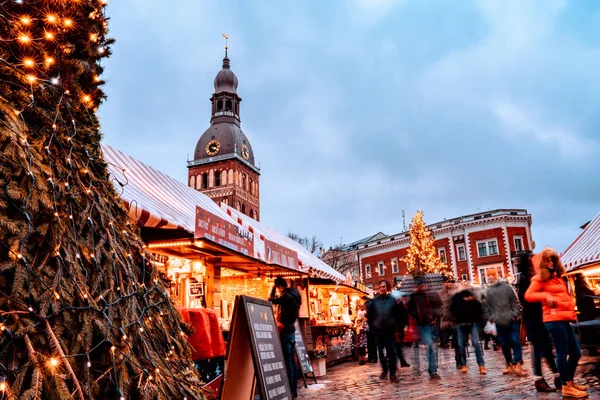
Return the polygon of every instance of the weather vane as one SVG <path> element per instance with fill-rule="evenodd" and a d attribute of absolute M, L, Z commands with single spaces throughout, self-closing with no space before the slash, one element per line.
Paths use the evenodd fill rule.
<path fill-rule="evenodd" d="M 224 33 L 221 35 L 225 38 L 226 42 L 225 48 L 227 51 L 228 47 L 228 43 L 229 35 Z"/>

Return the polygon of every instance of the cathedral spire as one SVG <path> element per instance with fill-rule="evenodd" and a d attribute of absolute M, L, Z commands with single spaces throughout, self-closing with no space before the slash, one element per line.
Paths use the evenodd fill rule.
<path fill-rule="evenodd" d="M 225 34 L 221 35 L 225 38 L 225 56 L 223 59 L 223 63 L 222 68 L 225 69 L 230 69 L 230 61 L 228 57 L 228 43 L 229 35 Z"/>

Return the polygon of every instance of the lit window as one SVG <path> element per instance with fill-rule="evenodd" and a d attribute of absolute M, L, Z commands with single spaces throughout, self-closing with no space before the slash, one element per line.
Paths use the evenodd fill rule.
<path fill-rule="evenodd" d="M 368 263 L 366 266 L 365 264 L 365 274 L 366 278 L 371 278 L 372 274 L 371 273 L 371 267 Z"/>
<path fill-rule="evenodd" d="M 468 275 L 466 274 L 462 274 L 461 278 L 462 278 L 463 281 L 468 281 Z"/>
<path fill-rule="evenodd" d="M 447 262 L 446 255 L 446 250 L 443 248 L 439 248 L 438 250 L 438 254 L 439 258 L 442 263 L 446 263 Z"/>
<path fill-rule="evenodd" d="M 391 260 L 392 268 L 392 273 L 394 274 L 398 274 L 399 271 L 398 262 L 396 258 L 395 258 Z"/>
<path fill-rule="evenodd" d="M 379 262 L 378 263 L 378 275 L 383 276 L 385 273 L 384 269 L 385 269 L 384 263 L 385 262 L 381 261 Z"/>

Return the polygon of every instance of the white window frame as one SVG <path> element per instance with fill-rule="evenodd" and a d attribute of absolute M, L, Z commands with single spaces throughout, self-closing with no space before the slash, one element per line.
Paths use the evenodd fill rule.
<path fill-rule="evenodd" d="M 466 260 L 466 248 L 464 244 L 458 244 L 457 246 L 456 244 L 457 254 L 457 259 L 458 261 L 462 261 Z M 461 258 L 461 253 L 460 249 L 462 249 L 462 256 Z"/>
<path fill-rule="evenodd" d="M 440 248 L 437 248 L 437 250 L 438 256 L 441 262 L 445 264 L 447 263 L 447 255 L 446 248 L 444 247 Z M 442 260 L 442 254 L 444 255 Z"/>
<path fill-rule="evenodd" d="M 523 238 L 523 236 L 513 236 L 513 242 L 516 253 L 518 251 L 524 251 L 525 249 Z M 521 244 L 521 249 L 518 249 L 517 246 L 517 240 L 520 240 Z"/>
<path fill-rule="evenodd" d="M 482 285 L 487 284 L 489 283 L 487 277 L 487 270 L 494 269 L 496 269 L 499 273 L 499 278 L 503 278 L 504 276 L 504 268 L 502 264 L 495 264 L 491 265 L 487 265 L 479 266 L 477 267 L 477 271 L 479 278 L 479 283 Z M 484 276 L 482 277 L 481 271 L 483 270 Z"/>
<path fill-rule="evenodd" d="M 352 267 L 354 268 L 351 268 L 351 275 L 353 278 L 357 278 L 358 274 L 357 268 L 356 267 Z"/>
<path fill-rule="evenodd" d="M 397 274 L 399 273 L 399 269 L 398 260 L 397 258 L 392 258 L 394 259 L 391 259 L 392 270 L 392 274 Z"/>
<path fill-rule="evenodd" d="M 499 255 L 498 241 L 497 238 L 491 238 L 489 239 L 488 239 L 476 241 L 477 253 L 478 258 L 482 258 Z M 495 243 L 496 253 L 492 254 L 490 254 L 490 247 L 491 249 L 490 243 Z M 485 255 L 481 255 L 480 250 L 480 246 L 482 243 L 485 247 L 486 254 Z"/>
<path fill-rule="evenodd" d="M 379 276 L 381 276 L 385 275 L 385 265 L 383 261 L 379 261 L 377 267 L 378 267 L 377 271 Z"/>
<path fill-rule="evenodd" d="M 372 277 L 371 264 L 366 264 L 365 267 L 365 275 L 367 279 L 373 278 Z"/>

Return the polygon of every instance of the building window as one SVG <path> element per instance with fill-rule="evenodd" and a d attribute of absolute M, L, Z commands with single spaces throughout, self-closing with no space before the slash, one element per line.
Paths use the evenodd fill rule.
<path fill-rule="evenodd" d="M 461 261 L 466 260 L 466 256 L 465 247 L 464 245 L 457 245 L 458 260 Z"/>
<path fill-rule="evenodd" d="M 254 219 L 254 211 L 252 208 L 250 211 L 250 217 Z"/>
<path fill-rule="evenodd" d="M 366 264 L 365 267 L 365 275 L 367 279 L 370 279 L 372 276 L 371 272 L 371 268 L 370 264 Z"/>
<path fill-rule="evenodd" d="M 232 111 L 232 104 L 231 100 L 226 100 L 225 107 L 225 111 Z"/>
<path fill-rule="evenodd" d="M 215 186 L 219 187 L 220 185 L 221 187 L 221 172 L 219 171 L 215 171 Z"/>
<path fill-rule="evenodd" d="M 223 101 L 221 100 L 220 99 L 217 103 L 217 111 L 219 112 L 223 111 Z"/>
<path fill-rule="evenodd" d="M 196 179 L 194 175 L 193 174 L 190 178 L 189 186 L 193 188 L 195 188 L 195 183 L 196 183 L 195 181 Z"/>
<path fill-rule="evenodd" d="M 204 189 L 208 188 L 208 173 L 203 173 L 202 176 L 202 188 Z"/>
<path fill-rule="evenodd" d="M 373 284 L 367 284 L 366 287 L 366 289 L 371 290 L 372 292 L 373 288 Z"/>
<path fill-rule="evenodd" d="M 491 270 L 496 269 L 498 278 L 502 277 L 503 275 L 503 268 L 500 266 L 488 266 L 490 267 L 485 267 L 479 268 L 479 272 L 480 284 L 485 285 L 489 283 L 489 273 L 487 273 Z"/>
<path fill-rule="evenodd" d="M 379 262 L 378 263 L 378 274 L 379 276 L 383 276 L 385 273 L 385 268 L 384 263 L 385 262 L 381 261 Z"/>
<path fill-rule="evenodd" d="M 244 214 L 246 213 L 245 204 L 242 204 L 241 208 L 241 212 Z"/>
<path fill-rule="evenodd" d="M 391 260 L 392 270 L 392 274 L 397 274 L 399 273 L 398 260 L 395 258 Z"/>
<path fill-rule="evenodd" d="M 353 278 L 357 278 L 357 270 L 356 268 L 352 268 L 351 270 L 351 274 Z"/>
<path fill-rule="evenodd" d="M 517 237 L 514 237 L 514 247 L 516 252 L 525 250 L 524 249 L 523 244 L 523 238 L 519 236 L 515 236 Z"/>
<path fill-rule="evenodd" d="M 462 278 L 463 281 L 468 281 L 468 275 L 466 274 L 462 274 L 461 278 Z"/>
<path fill-rule="evenodd" d="M 439 258 L 442 263 L 446 263 L 447 261 L 446 254 L 446 250 L 443 248 L 438 248 L 438 254 Z"/>
<path fill-rule="evenodd" d="M 489 240 L 478 242 L 477 241 L 478 252 L 478 256 L 481 257 L 496 255 L 498 254 L 498 249 L 497 240 L 493 239 L 494 240 Z"/>
<path fill-rule="evenodd" d="M 237 210 L 240 211 L 241 211 L 241 202 L 238 201 L 237 204 Z"/>

